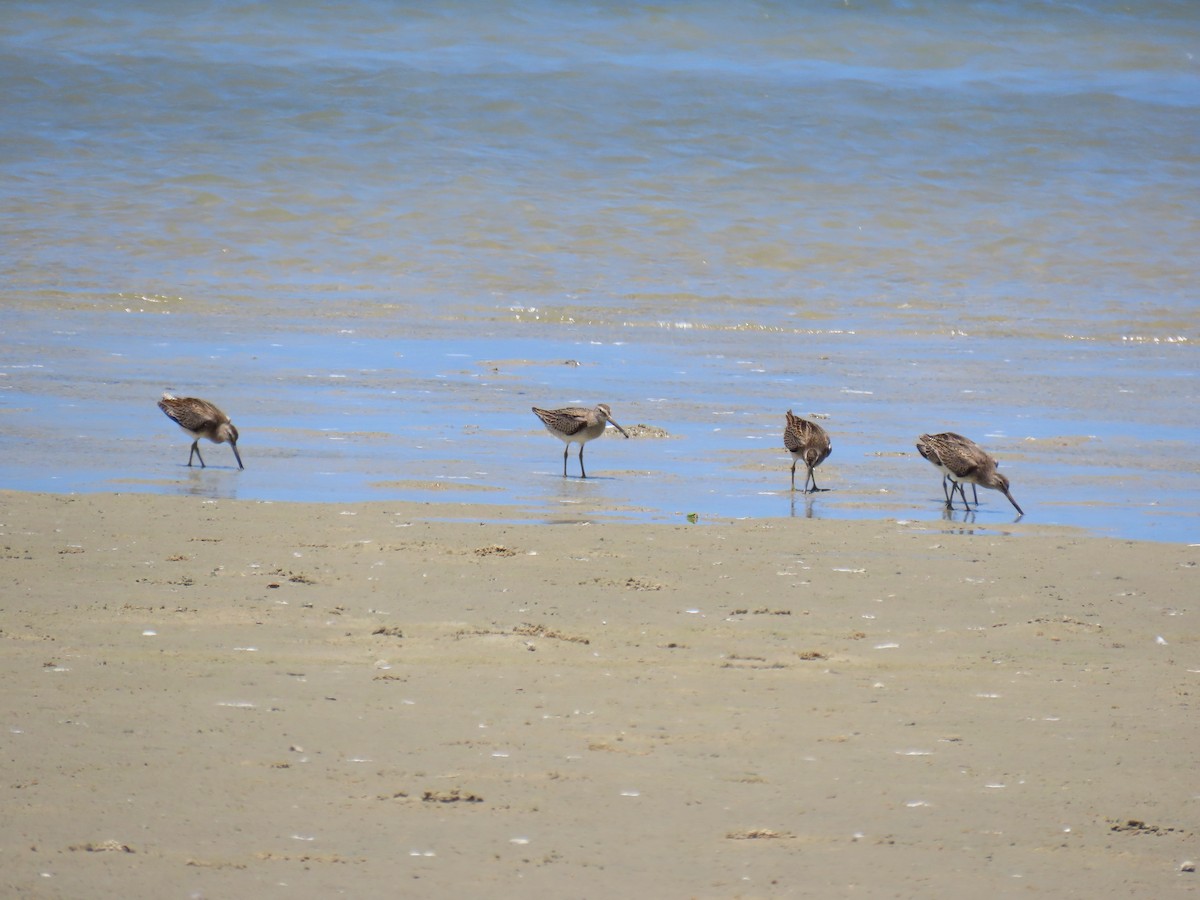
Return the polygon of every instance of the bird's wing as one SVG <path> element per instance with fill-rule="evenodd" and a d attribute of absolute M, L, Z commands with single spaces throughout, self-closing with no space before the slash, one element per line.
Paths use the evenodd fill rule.
<path fill-rule="evenodd" d="M 809 441 L 810 437 L 810 423 L 789 413 L 783 437 L 785 448 L 791 452 L 800 452 Z"/>
<path fill-rule="evenodd" d="M 983 461 L 980 457 L 982 451 L 975 445 L 969 442 L 963 443 L 953 442 L 938 446 L 937 455 L 942 465 L 948 470 L 950 474 L 959 479 L 969 478 L 979 469 Z"/>
<path fill-rule="evenodd" d="M 182 427 L 189 430 L 197 430 L 207 425 L 224 422 L 226 417 L 216 406 L 206 401 L 195 398 L 163 398 L 158 404 L 165 414 Z"/>
<path fill-rule="evenodd" d="M 799 452 L 806 449 L 816 451 L 822 460 L 831 450 L 831 442 L 824 430 L 816 424 L 794 416 L 789 421 L 784 433 L 784 447 L 791 452 Z"/>
<path fill-rule="evenodd" d="M 554 410 L 543 410 L 535 408 L 535 412 L 544 424 L 563 434 L 572 435 L 585 428 L 588 424 L 588 416 L 592 411 L 584 408 L 566 408 Z"/>

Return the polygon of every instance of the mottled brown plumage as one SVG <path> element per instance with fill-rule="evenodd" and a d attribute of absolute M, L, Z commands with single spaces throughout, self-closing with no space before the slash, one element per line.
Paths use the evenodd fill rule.
<path fill-rule="evenodd" d="M 583 453 L 585 443 L 601 436 L 610 422 L 624 437 L 629 437 L 622 427 L 612 419 L 609 405 L 601 403 L 594 408 L 572 407 L 549 410 L 533 407 L 532 411 L 537 415 L 549 432 L 564 441 L 563 476 L 567 477 L 567 459 L 570 443 L 577 443 L 581 446 L 578 455 L 582 477 L 587 478 L 583 463 Z"/>
<path fill-rule="evenodd" d="M 157 406 L 171 419 L 194 438 L 189 455 L 188 466 L 192 466 L 192 455 L 199 459 L 201 467 L 206 467 L 199 449 L 199 440 L 203 438 L 219 444 L 229 441 L 240 469 L 244 468 L 237 448 L 238 432 L 228 416 L 212 403 L 198 398 L 178 398 L 165 391 Z"/>
<path fill-rule="evenodd" d="M 1024 512 L 1011 495 L 1007 477 L 997 471 L 997 461 L 971 440 L 957 433 L 948 432 L 933 435 L 922 434 L 915 445 L 919 453 L 944 475 L 943 486 L 948 508 L 953 508 L 953 498 L 955 487 L 959 491 L 965 507 L 970 509 L 965 497 L 964 482 L 1002 492 L 1021 516 Z M 946 491 L 946 479 L 952 483 L 950 490 Z"/>
<path fill-rule="evenodd" d="M 967 502 L 961 485 L 956 481 L 952 481 L 949 477 L 947 468 L 941 464 L 934 445 L 939 441 L 964 445 L 974 444 L 960 434 L 947 432 L 937 435 L 923 435 L 917 440 L 916 448 L 923 458 L 930 462 L 943 474 L 942 486 L 948 507 L 952 507 L 953 490 L 958 489 L 962 495 L 965 507 Z M 973 484 L 973 496 L 977 507 L 978 505 L 977 487 Z"/>
<path fill-rule="evenodd" d="M 813 492 L 819 491 L 815 481 L 814 469 L 822 463 L 832 452 L 832 442 L 823 428 L 815 423 L 796 416 L 789 409 L 786 413 L 786 424 L 783 436 L 785 448 L 791 453 L 793 460 L 791 471 L 791 489 L 795 491 L 795 475 L 797 462 L 803 461 L 807 469 L 803 492 L 808 494 L 810 479 Z"/>

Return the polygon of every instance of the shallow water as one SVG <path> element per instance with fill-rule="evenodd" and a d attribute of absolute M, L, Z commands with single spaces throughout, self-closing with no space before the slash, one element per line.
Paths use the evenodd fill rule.
<path fill-rule="evenodd" d="M 960 430 L 996 454 L 1030 520 L 1156 540 L 1199 541 L 1197 223 L 1200 9 L 1189 3 L 1113 4 L 931 4 L 592 6 L 527 2 L 421 8 L 361 1 L 338 4 L 8 4 L 0 36 L 6 176 L 0 185 L 0 486 L 59 491 L 129 490 L 286 500 L 438 499 L 522 505 L 534 520 L 771 516 L 937 518 L 943 505 L 939 476 L 912 449 L 921 431 Z M 606 438 L 588 446 L 589 480 L 561 479 L 561 445 L 544 432 L 528 408 L 605 401 L 621 424 L 665 428 L 670 438 Z M 229 448 L 205 445 L 206 471 L 186 469 L 187 440 L 153 405 L 166 388 L 217 401 L 238 423 L 246 471 L 232 472 Z M 792 496 L 781 435 L 785 409 L 821 416 L 835 443 L 812 498 Z M 981 490 L 982 509 L 952 522 L 1001 529 L 1015 514 L 1001 495 Z"/>

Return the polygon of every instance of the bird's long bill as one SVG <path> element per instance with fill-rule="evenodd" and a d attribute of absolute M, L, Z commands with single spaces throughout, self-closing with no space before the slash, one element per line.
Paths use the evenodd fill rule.
<path fill-rule="evenodd" d="M 230 442 L 233 451 L 238 464 L 239 469 L 245 469 L 241 459 L 240 454 L 238 450 L 235 442 Z"/>
<path fill-rule="evenodd" d="M 1009 492 L 1005 491 L 1005 495 L 1007 498 L 1017 511 L 1019 515 L 1023 516 L 1023 511 Z"/>
<path fill-rule="evenodd" d="M 628 440 L 629 436 L 621 426 L 617 423 L 611 417 L 607 419 L 608 423 L 612 425 Z"/>

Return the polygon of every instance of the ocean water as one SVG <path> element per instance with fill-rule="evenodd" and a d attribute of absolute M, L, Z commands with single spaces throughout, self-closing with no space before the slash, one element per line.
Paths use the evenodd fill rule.
<path fill-rule="evenodd" d="M 940 477 L 912 448 L 922 431 L 960 430 L 997 455 L 1029 522 L 1082 526 L 1101 535 L 1200 542 L 1200 266 L 1200 5 L 1193 2 L 883 2 L 594 4 L 538 1 L 417 5 L 386 2 L 6 2 L 0 14 L 0 488 L 58 491 L 144 491 L 269 500 L 431 500 L 520 505 L 532 520 L 898 517 L 956 528 L 1005 529 L 1016 513 L 999 494 L 981 490 L 979 512 L 944 515 Z M 561 478 L 562 450 L 528 408 L 607 402 L 623 427 L 645 423 L 667 435 L 588 444 L 589 479 Z M 247 470 L 235 472 L 229 448 L 204 444 L 208 470 L 186 468 L 188 439 L 154 407 L 163 389 L 213 399 L 234 417 Z M 781 436 L 786 409 L 819 416 L 835 442 L 815 496 L 793 496 Z"/>

